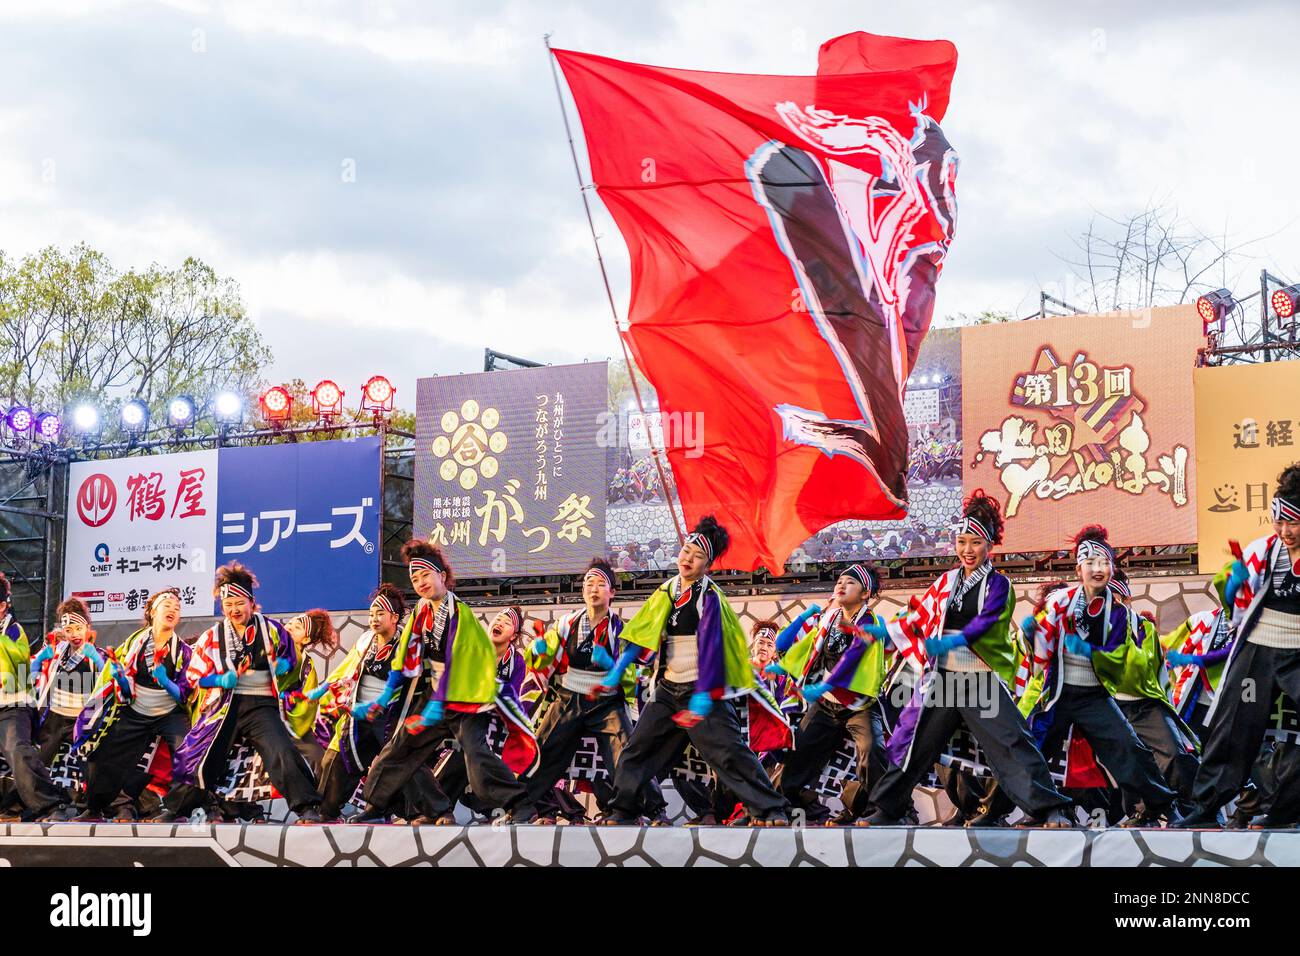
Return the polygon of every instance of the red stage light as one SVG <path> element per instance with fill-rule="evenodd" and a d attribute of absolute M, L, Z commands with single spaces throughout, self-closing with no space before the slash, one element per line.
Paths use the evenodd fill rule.
<path fill-rule="evenodd" d="M 1196 302 L 1196 307 L 1203 324 L 1203 330 L 1208 335 L 1213 324 L 1219 327 L 1213 331 L 1222 331 L 1223 322 L 1226 316 L 1236 305 L 1236 301 L 1228 289 L 1219 289 L 1198 298 Z"/>
<path fill-rule="evenodd" d="M 273 425 L 282 425 L 290 419 L 292 414 L 293 399 L 288 390 L 281 386 L 273 386 L 263 393 L 259 400 L 262 415 L 266 422 Z"/>
<path fill-rule="evenodd" d="M 311 391 L 311 398 L 314 411 L 317 417 L 327 421 L 342 413 L 343 392 L 333 380 L 323 380 Z"/>
<path fill-rule="evenodd" d="M 1294 318 L 1300 309 L 1300 284 L 1288 286 L 1274 291 L 1270 298 L 1271 305 L 1277 317 L 1281 319 L 1287 319 Z"/>
<path fill-rule="evenodd" d="M 362 410 L 382 414 L 391 413 L 394 406 L 395 389 L 387 378 L 379 374 L 370 378 L 363 387 L 363 393 L 361 405 Z"/>

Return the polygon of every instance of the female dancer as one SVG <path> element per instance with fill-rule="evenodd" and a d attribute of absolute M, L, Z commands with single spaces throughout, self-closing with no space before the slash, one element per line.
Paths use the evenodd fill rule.
<path fill-rule="evenodd" d="M 1004 794 L 1026 813 L 1022 826 L 1068 827 L 1070 823 L 1062 811 L 1069 801 L 1055 789 L 1046 763 L 1034 742 L 1010 692 L 1019 660 L 1018 644 L 1011 631 L 1015 597 L 1007 577 L 991 567 L 990 548 L 1001 541 L 1003 520 L 997 503 L 977 490 L 965 503 L 964 516 L 954 539 L 960 566 L 939 577 L 901 619 L 863 629 L 879 638 L 889 637 L 901 653 L 922 675 L 908 710 L 904 711 L 889 745 L 898 765 L 889 767 L 868 798 L 878 810 L 859 825 L 900 825 L 912 805 L 912 791 L 943 750 L 954 732 L 964 722 L 986 756 Z"/>

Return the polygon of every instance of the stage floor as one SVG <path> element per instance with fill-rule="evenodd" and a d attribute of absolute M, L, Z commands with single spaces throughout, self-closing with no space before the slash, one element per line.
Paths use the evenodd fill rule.
<path fill-rule="evenodd" d="M 458 866 L 465 867 L 542 866 L 985 866 L 1135 867 L 1142 866 L 1300 866 L 1300 832 L 1127 830 L 969 830 L 916 827 L 783 829 L 492 826 L 438 827 L 323 825 L 8 824 L 0 826 L 0 866 Z"/>

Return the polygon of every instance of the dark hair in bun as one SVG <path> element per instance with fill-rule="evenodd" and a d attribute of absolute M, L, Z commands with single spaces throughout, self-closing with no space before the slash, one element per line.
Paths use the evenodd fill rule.
<path fill-rule="evenodd" d="M 1277 479 L 1276 495 L 1287 499 L 1293 502 L 1300 502 L 1300 462 L 1295 462 L 1283 469 Z"/>
<path fill-rule="evenodd" d="M 1104 544 L 1108 544 L 1108 532 L 1106 528 L 1098 524 L 1092 524 L 1086 526 L 1079 531 L 1074 538 L 1073 542 L 1076 547 L 1084 541 L 1093 541 Z"/>
<path fill-rule="evenodd" d="M 712 560 L 716 561 L 729 548 L 730 538 L 726 529 L 718 523 L 714 515 L 704 515 L 696 525 L 692 533 L 698 533 L 707 539 L 711 545 L 712 555 Z"/>
<path fill-rule="evenodd" d="M 964 502 L 964 516 L 975 518 L 987 529 L 992 538 L 992 543 L 998 544 L 1002 542 L 1004 523 L 999 503 L 994 499 L 986 495 L 982 489 L 977 489 Z"/>

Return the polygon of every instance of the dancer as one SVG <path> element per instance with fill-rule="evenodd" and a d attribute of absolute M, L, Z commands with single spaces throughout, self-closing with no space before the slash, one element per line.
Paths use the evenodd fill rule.
<path fill-rule="evenodd" d="M 190 728 L 189 706 L 194 692 L 187 673 L 193 651 L 178 638 L 177 629 L 181 619 L 182 604 L 179 590 L 170 587 L 152 594 L 144 607 L 144 626 L 129 636 L 100 671 L 98 683 L 77 722 L 75 740 L 84 764 L 86 780 L 86 807 L 82 819 L 99 820 L 123 790 L 143 790 L 148 781 L 138 768 L 141 759 L 159 738 L 169 746 L 172 756 L 178 751 Z M 118 819 L 133 819 L 133 807 L 128 803 L 119 803 Z"/>
<path fill-rule="evenodd" d="M 34 685 L 40 724 L 36 740 L 42 762 L 51 769 L 61 747 L 73 741 L 76 722 L 89 698 L 98 675 L 105 665 L 104 657 L 95 646 L 88 607 L 80 599 L 70 598 L 60 603 L 55 612 L 59 625 L 47 638 L 44 646 L 33 659 Z"/>
<path fill-rule="evenodd" d="M 678 575 L 659 587 L 621 632 L 626 647 L 602 682 L 601 693 L 616 693 L 632 660 L 658 653 L 655 683 L 648 703 L 642 711 L 615 770 L 611 823 L 632 824 L 655 811 L 647 802 L 648 784 L 666 770 L 689 739 L 712 769 L 720 785 L 742 802 L 754 826 L 789 825 L 789 804 L 772 785 L 750 745 L 756 740 L 754 721 L 766 718 L 783 723 L 783 717 L 764 713 L 761 707 L 750 708 L 750 741 L 744 738 L 733 700 L 748 696 L 758 685 L 748 658 L 744 631 L 720 588 L 707 576 L 711 566 L 726 550 L 730 537 L 712 516 L 705 516 L 686 539 L 677 557 Z M 754 749 L 773 749 L 761 742 Z"/>
<path fill-rule="evenodd" d="M 545 708 L 538 723 L 537 738 L 541 748 L 541 764 L 528 783 L 529 799 L 536 804 L 566 773 L 584 737 L 595 738 L 600 758 L 609 775 L 605 780 L 593 781 L 592 792 L 602 813 L 610 813 L 613 795 L 612 778 L 633 726 L 627 699 L 634 689 L 635 671 L 628 671 L 619 687 L 610 693 L 594 694 L 624 648 L 620 637 L 624 622 L 611 608 L 616 592 L 612 567 L 603 559 L 594 557 L 583 574 L 583 608 L 560 618 L 544 635 L 528 643 L 524 656 L 529 668 L 549 683 Z M 539 822 L 554 823 L 551 818 Z"/>
<path fill-rule="evenodd" d="M 1224 593 L 1236 631 L 1224 674 L 1208 716 L 1209 728 L 1193 790 L 1194 809 L 1172 825 L 1184 828 L 1221 826 L 1220 809 L 1244 784 L 1259 751 L 1278 690 L 1294 704 L 1300 703 L 1300 461 L 1280 472 L 1271 506 L 1273 532 L 1253 541 L 1236 559 Z"/>
<path fill-rule="evenodd" d="M 470 608 L 453 594 L 454 574 L 440 548 L 415 538 L 402 548 L 412 585 L 420 599 L 408 621 L 392 658 L 386 692 L 376 703 L 386 707 L 406 679 L 415 679 L 411 714 L 369 767 L 364 793 L 367 806 L 359 819 L 365 823 L 387 818 L 391 805 L 413 775 L 440 752 L 443 739 L 454 738 L 463 750 L 471 790 L 484 806 L 505 810 L 510 823 L 531 823 L 536 815 L 523 786 L 488 743 L 487 732 L 497 698 L 497 662 L 493 644 Z M 450 816 L 453 806 L 440 790 L 435 819 Z"/>
<path fill-rule="evenodd" d="M 1009 579 L 991 566 L 990 549 L 1001 541 L 1003 522 L 998 503 L 977 490 L 964 504 L 964 517 L 954 537 L 959 566 L 939 577 L 919 601 L 913 600 L 902 619 L 864 629 L 878 638 L 888 637 L 922 677 L 889 742 L 894 762 L 868 796 L 877 810 L 858 825 L 901 825 L 912 806 L 912 790 L 938 758 L 954 732 L 964 723 L 984 753 L 1004 793 L 1026 813 L 1021 826 L 1067 827 L 1071 824 L 1062 811 L 1069 801 L 1055 789 L 1046 763 L 1036 746 L 1009 690 L 1020 658 L 1011 620 L 1015 600 Z"/>
<path fill-rule="evenodd" d="M 778 641 L 778 646 L 787 645 L 779 662 L 768 666 L 769 673 L 788 674 L 798 683 L 809 706 L 795 736 L 795 743 L 775 780 L 782 793 L 814 823 L 831 819 L 829 810 L 811 789 L 847 734 L 852 739 L 856 752 L 856 771 L 860 785 L 831 822 L 844 826 L 867 814 L 870 792 L 888 767 L 885 755 L 883 717 L 875 703 L 885 679 L 887 646 L 862 630 L 870 624 L 883 629 L 883 623 L 870 608 L 879 591 L 879 574 L 870 566 L 854 563 L 839 573 L 831 600 L 812 633 L 791 644 L 785 634 Z"/>
<path fill-rule="evenodd" d="M 11 822 L 18 819 L 65 819 L 74 813 L 66 805 L 64 794 L 53 782 L 33 740 L 34 713 L 33 700 L 29 692 L 31 654 L 28 639 L 22 626 L 11 616 L 11 588 L 7 577 L 0 572 L 0 754 L 9 765 L 16 794 L 23 807 L 20 811 L 0 813 L 0 822 Z"/>
<path fill-rule="evenodd" d="M 405 679 L 396 693 L 388 693 L 388 680 L 393 671 L 392 661 L 398 645 L 398 628 L 406 611 L 404 595 L 396 586 L 385 582 L 372 594 L 368 619 L 369 627 L 321 685 L 305 694 L 320 701 L 321 714 L 334 717 L 333 732 L 321 765 L 322 816 L 325 820 L 337 820 L 343 807 L 351 800 L 372 762 L 410 713 L 415 683 Z M 422 766 L 403 789 L 404 803 L 399 815 L 408 820 L 435 819 L 441 810 L 432 770 Z"/>
<path fill-rule="evenodd" d="M 1110 587 L 1115 571 L 1115 555 L 1107 540 L 1106 528 L 1090 524 L 1075 536 L 1078 583 L 1050 595 L 1043 620 L 1036 625 L 1035 638 L 1034 675 L 1043 674 L 1043 689 L 1030 720 L 1044 755 L 1056 752 L 1072 729 L 1083 734 L 1095 756 L 1117 786 L 1132 799 L 1142 801 L 1143 812 L 1133 825 L 1148 825 L 1168 811 L 1175 795 L 1164 783 L 1152 751 L 1143 743 L 1125 718 L 1114 697 L 1121 692 L 1133 693 L 1134 686 L 1124 672 L 1130 650 L 1138 647 L 1131 635 L 1131 614 Z"/>
<path fill-rule="evenodd" d="M 289 726 L 299 751 L 311 765 L 314 773 L 319 777 L 324 757 L 324 750 L 332 736 L 332 727 L 328 721 L 320 720 L 318 701 L 323 694 L 312 694 L 320 684 L 312 658 L 314 652 L 327 660 L 338 647 L 338 637 L 328 612 L 322 609 L 311 609 L 287 620 L 284 625 L 296 647 L 298 663 L 291 690 L 284 692 Z"/>
<path fill-rule="evenodd" d="M 1175 793 L 1179 804 L 1174 808 L 1185 814 L 1190 810 L 1191 787 L 1199 764 L 1198 754 L 1199 742 L 1194 732 L 1181 718 L 1167 696 L 1160 679 L 1165 669 L 1165 653 L 1154 619 L 1133 612 L 1127 575 L 1118 568 L 1109 586 L 1118 600 L 1128 610 L 1130 636 L 1127 643 L 1125 657 L 1114 677 L 1116 703 L 1138 737 L 1152 752 L 1166 786 Z M 1152 815 L 1129 796 L 1125 796 L 1124 807 L 1127 817 L 1123 825 L 1129 827 L 1158 825 L 1160 818 Z"/>
<path fill-rule="evenodd" d="M 214 594 L 220 601 L 224 618 L 206 631 L 193 644 L 187 679 L 199 689 L 194 724 L 173 757 L 174 783 L 155 822 L 171 822 L 201 807 L 210 812 L 218 806 L 215 791 L 226 778 L 230 753 L 236 737 L 243 737 L 258 754 L 271 781 L 301 823 L 320 822 L 320 796 L 309 765 L 296 748 L 284 692 L 294 689 L 300 663 L 296 645 L 281 623 L 262 614 L 253 595 L 258 583 L 251 571 L 236 561 L 218 568 Z"/>

